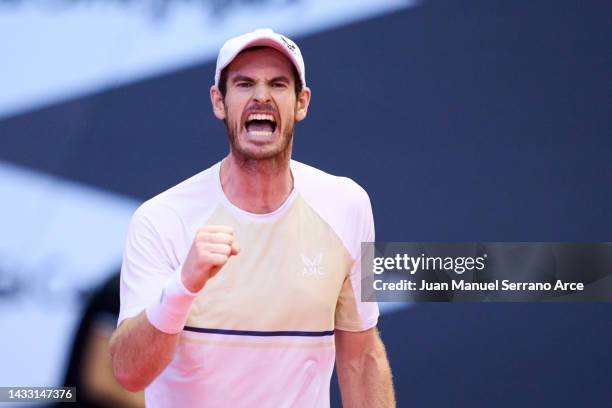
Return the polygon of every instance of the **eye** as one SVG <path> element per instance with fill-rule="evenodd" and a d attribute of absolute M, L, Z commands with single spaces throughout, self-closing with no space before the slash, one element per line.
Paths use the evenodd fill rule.
<path fill-rule="evenodd" d="M 239 88 L 247 88 L 251 86 L 252 84 L 249 82 L 239 82 L 235 85 Z"/>
<path fill-rule="evenodd" d="M 282 82 L 274 82 L 273 84 L 272 82 L 272 87 L 275 88 L 281 88 L 279 89 L 285 88 L 287 87 L 286 83 Z"/>

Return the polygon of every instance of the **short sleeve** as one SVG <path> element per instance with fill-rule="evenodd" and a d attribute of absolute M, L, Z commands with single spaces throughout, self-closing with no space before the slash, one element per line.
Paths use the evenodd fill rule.
<path fill-rule="evenodd" d="M 374 302 L 361 302 L 361 287 L 363 281 L 361 271 L 361 242 L 374 242 L 375 234 L 373 216 L 369 198 L 363 189 L 359 188 L 358 203 L 355 213 L 351 218 L 355 224 L 351 228 L 354 232 L 351 251 L 354 259 L 349 273 L 345 279 L 337 302 L 335 318 L 335 328 L 340 330 L 353 331 L 363 331 L 376 326 L 379 314 L 378 304 Z"/>
<path fill-rule="evenodd" d="M 143 205 L 136 212 L 132 218 L 128 231 L 125 246 L 121 271 L 120 286 L 120 310 L 118 320 L 118 324 L 127 318 L 136 316 L 160 296 L 164 286 L 176 268 L 171 252 L 164 243 L 157 228 L 153 223 L 147 209 Z"/>

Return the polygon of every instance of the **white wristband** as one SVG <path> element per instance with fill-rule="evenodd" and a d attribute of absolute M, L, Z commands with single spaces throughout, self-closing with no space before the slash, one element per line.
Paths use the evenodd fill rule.
<path fill-rule="evenodd" d="M 159 300 L 149 306 L 146 310 L 146 315 L 150 323 L 160 331 L 170 334 L 175 334 L 180 332 L 184 327 L 192 304 L 197 294 L 190 291 L 183 284 L 181 278 L 181 268 L 179 268 L 166 283 Z"/>

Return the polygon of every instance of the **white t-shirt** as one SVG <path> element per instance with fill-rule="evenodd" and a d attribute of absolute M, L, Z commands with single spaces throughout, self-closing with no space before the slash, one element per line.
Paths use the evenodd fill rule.
<path fill-rule="evenodd" d="M 331 175 L 296 161 L 291 161 L 290 167 L 294 178 L 294 188 L 285 202 L 274 213 L 253 214 L 236 207 L 226 198 L 220 183 L 220 162 L 146 202 L 135 212 L 129 228 L 121 274 L 121 306 L 119 320 L 135 316 L 158 299 L 169 277 L 181 267 L 199 227 L 208 224 L 233 226 L 241 252 L 230 259 L 216 276 L 210 279 L 195 299 L 173 359 L 167 367 L 144 391 L 148 407 L 329 407 L 329 387 L 335 359 L 334 330 L 363 331 L 376 325 L 379 313 L 377 303 L 360 302 L 360 242 L 374 241 L 374 228 L 370 202 L 366 192 L 350 179 Z"/>

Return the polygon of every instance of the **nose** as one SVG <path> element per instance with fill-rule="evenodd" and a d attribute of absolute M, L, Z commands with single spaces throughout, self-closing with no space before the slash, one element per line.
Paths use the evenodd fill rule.
<path fill-rule="evenodd" d="M 253 99 L 257 102 L 261 103 L 265 103 L 270 102 L 271 99 L 269 87 L 264 83 L 260 82 L 261 83 L 257 83 L 254 87 Z"/>

